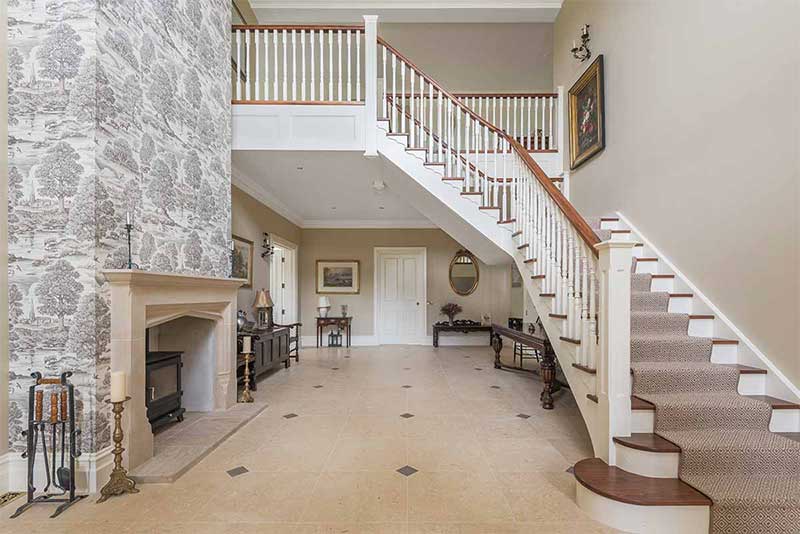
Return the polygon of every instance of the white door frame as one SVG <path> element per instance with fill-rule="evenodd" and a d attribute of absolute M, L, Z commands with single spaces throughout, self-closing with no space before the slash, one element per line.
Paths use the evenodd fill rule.
<path fill-rule="evenodd" d="M 299 250 L 299 246 L 292 242 L 274 234 L 270 234 L 272 239 L 273 244 L 286 249 L 292 250 L 294 258 L 292 272 L 294 296 L 293 302 L 294 310 L 294 318 L 296 322 L 300 322 L 300 306 L 299 283 L 299 260 L 298 256 Z"/>
<path fill-rule="evenodd" d="M 415 344 L 427 344 L 427 247 L 374 247 L 373 264 L 374 262 L 373 285 L 374 302 L 373 305 L 373 329 L 375 341 L 377 345 L 381 345 L 381 340 L 379 327 L 380 311 L 380 294 L 379 287 L 380 265 L 379 261 L 382 254 L 390 254 L 394 253 L 403 254 L 422 254 L 423 281 L 422 285 L 423 291 L 420 302 L 423 309 L 423 331 L 419 340 Z"/>

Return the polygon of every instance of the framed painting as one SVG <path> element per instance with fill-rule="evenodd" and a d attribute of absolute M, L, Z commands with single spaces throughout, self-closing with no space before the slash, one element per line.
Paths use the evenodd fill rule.
<path fill-rule="evenodd" d="M 233 245 L 232 256 L 232 278 L 246 279 L 248 282 L 241 287 L 248 288 L 252 287 L 253 281 L 253 262 L 254 242 L 232 234 Z"/>
<path fill-rule="evenodd" d="M 568 94 L 569 106 L 570 162 L 570 169 L 575 169 L 604 149 L 605 145 L 604 110 L 604 84 L 603 55 L 599 55 L 583 74 L 570 89 Z"/>
<path fill-rule="evenodd" d="M 317 279 L 316 292 L 319 294 L 358 294 L 360 291 L 360 262 L 357 260 L 317 260 L 316 265 L 316 281 Z"/>

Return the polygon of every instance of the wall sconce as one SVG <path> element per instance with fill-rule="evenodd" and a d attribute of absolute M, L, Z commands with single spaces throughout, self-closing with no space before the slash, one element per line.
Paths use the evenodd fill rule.
<path fill-rule="evenodd" d="M 262 244 L 263 253 L 262 251 L 261 255 L 262 259 L 266 260 L 274 254 L 274 246 L 272 242 L 272 239 L 269 233 L 264 232 L 264 236 Z"/>
<path fill-rule="evenodd" d="M 589 25 L 586 24 L 581 27 L 581 36 L 580 34 L 581 42 L 579 47 L 575 40 L 573 40 L 573 47 L 571 51 L 574 58 L 581 62 L 588 60 L 591 56 L 591 52 L 588 46 L 590 40 L 589 31 Z"/>

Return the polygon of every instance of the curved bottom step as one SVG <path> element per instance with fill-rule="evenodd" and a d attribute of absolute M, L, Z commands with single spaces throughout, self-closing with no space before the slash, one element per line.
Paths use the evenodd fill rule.
<path fill-rule="evenodd" d="M 612 466 L 596 458 L 581 460 L 574 466 L 574 476 L 579 483 L 576 490 L 578 506 L 594 520 L 627 532 L 644 533 L 701 533 L 708 534 L 711 500 L 700 492 L 678 479 L 654 478 L 636 475 Z"/>

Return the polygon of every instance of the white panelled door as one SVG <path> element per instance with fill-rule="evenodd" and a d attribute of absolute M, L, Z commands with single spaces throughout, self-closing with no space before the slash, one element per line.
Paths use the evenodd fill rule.
<path fill-rule="evenodd" d="M 296 269 L 296 250 L 282 245 L 275 245 L 274 251 L 270 265 L 270 293 L 274 303 L 273 313 L 275 323 L 290 324 L 296 322 L 297 298 Z"/>
<path fill-rule="evenodd" d="M 416 344 L 425 342 L 426 322 L 426 250 L 422 248 L 399 248 L 397 249 L 376 249 L 376 330 L 379 344 Z"/>

